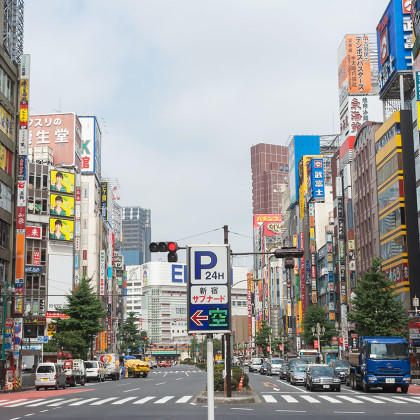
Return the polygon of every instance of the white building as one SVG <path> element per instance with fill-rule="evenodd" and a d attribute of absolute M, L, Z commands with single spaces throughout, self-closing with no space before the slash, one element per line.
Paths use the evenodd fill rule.
<path fill-rule="evenodd" d="M 148 262 L 140 266 L 127 266 L 127 313 L 131 311 L 139 315 L 139 320 L 142 330 L 146 330 L 152 343 L 185 343 L 190 341 L 187 331 L 187 269 L 185 263 L 159 262 Z M 232 302 L 232 316 L 247 316 L 246 283 L 247 267 L 233 267 L 231 298 Z M 141 305 L 136 296 L 141 293 Z M 134 272 L 130 281 L 130 268 Z M 139 267 L 138 271 L 133 267 Z M 139 312 L 136 308 L 140 307 Z"/>

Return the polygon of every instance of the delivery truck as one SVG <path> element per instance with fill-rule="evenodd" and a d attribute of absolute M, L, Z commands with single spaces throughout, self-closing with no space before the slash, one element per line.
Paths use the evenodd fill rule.
<path fill-rule="evenodd" d="M 119 355 L 114 353 L 108 353 L 106 354 L 102 354 L 98 355 L 99 359 L 105 366 L 105 379 L 119 380 L 120 378 L 120 366 Z"/>

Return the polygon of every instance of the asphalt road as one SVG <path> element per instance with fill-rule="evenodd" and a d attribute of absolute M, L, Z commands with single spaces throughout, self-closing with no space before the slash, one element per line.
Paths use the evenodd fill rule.
<path fill-rule="evenodd" d="M 206 373 L 190 366 L 181 365 L 169 368 L 153 369 L 148 378 L 126 379 L 101 383 L 91 383 L 84 387 L 68 388 L 66 390 L 28 391 L 9 394 L 0 394 L 0 420 L 18 420 L 27 418 L 33 420 L 62 419 L 101 419 L 112 418 L 124 420 L 135 419 L 181 419 L 186 420 L 207 419 L 207 406 L 193 403 L 195 398 L 205 386 Z M 407 394 L 374 392 L 367 394 L 352 390 L 343 384 L 341 393 L 331 391 L 313 392 L 308 391 L 301 386 L 293 386 L 277 377 L 269 377 L 254 373 L 250 373 L 250 382 L 261 399 L 260 403 L 245 405 L 220 405 L 215 407 L 215 419 L 225 419 L 306 419 L 309 414 L 312 420 L 330 418 L 350 419 L 371 417 L 392 418 L 420 418 L 420 396 Z"/>

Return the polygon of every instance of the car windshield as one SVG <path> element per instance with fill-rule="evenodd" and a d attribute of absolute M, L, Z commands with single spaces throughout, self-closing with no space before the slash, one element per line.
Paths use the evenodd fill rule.
<path fill-rule="evenodd" d="M 48 366 L 43 365 L 45 366 L 39 366 L 37 370 L 37 373 L 53 373 L 55 371 L 54 366 L 46 365 Z"/>
<path fill-rule="evenodd" d="M 299 366 L 295 366 L 293 370 L 295 372 L 304 372 L 306 368 L 306 366 L 302 365 L 297 365 Z"/>
<path fill-rule="evenodd" d="M 368 346 L 368 358 L 379 360 L 404 360 L 409 358 L 408 345 L 407 343 L 370 343 Z"/>
<path fill-rule="evenodd" d="M 262 364 L 262 359 L 260 358 L 253 358 L 252 360 L 252 364 Z"/>
<path fill-rule="evenodd" d="M 304 365 L 308 364 L 308 361 L 304 359 L 295 359 L 290 362 L 290 369 L 293 369 L 294 366 L 299 365 Z"/>
<path fill-rule="evenodd" d="M 96 362 L 86 362 L 85 365 L 86 368 L 98 368 L 98 363 Z"/>
<path fill-rule="evenodd" d="M 334 374 L 333 368 L 331 367 L 315 367 L 311 370 L 311 374 L 314 375 L 322 375 L 333 376 Z"/>
<path fill-rule="evenodd" d="M 283 364 L 284 362 L 284 360 L 282 359 L 272 359 L 271 363 L 274 364 Z"/>
<path fill-rule="evenodd" d="M 337 368 L 341 368 L 346 369 L 350 366 L 349 362 L 341 360 L 337 361 L 334 362 L 334 367 Z"/>

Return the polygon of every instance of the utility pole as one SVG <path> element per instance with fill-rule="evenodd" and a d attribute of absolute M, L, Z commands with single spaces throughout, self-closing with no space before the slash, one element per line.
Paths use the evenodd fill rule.
<path fill-rule="evenodd" d="M 224 393 L 226 397 L 230 398 L 232 394 L 231 393 L 231 364 L 232 366 L 231 359 L 231 334 L 226 332 L 225 337 L 225 363 L 226 379 Z M 229 244 L 228 235 L 228 226 L 224 224 L 224 244 Z M 228 286 L 231 287 L 231 285 Z"/>

